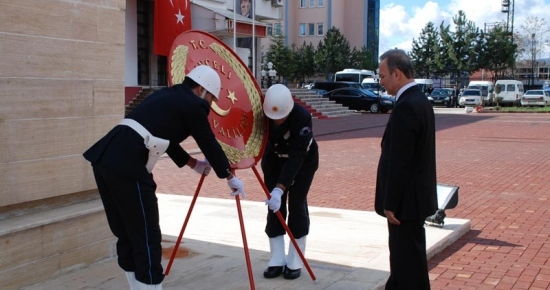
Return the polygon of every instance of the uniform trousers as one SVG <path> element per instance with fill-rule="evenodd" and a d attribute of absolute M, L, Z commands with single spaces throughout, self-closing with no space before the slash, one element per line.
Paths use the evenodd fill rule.
<path fill-rule="evenodd" d="M 298 239 L 308 235 L 310 223 L 309 214 L 307 203 L 307 197 L 317 166 L 309 168 L 303 166 L 296 176 L 292 184 L 284 193 L 281 198 L 281 206 L 279 210 L 286 221 L 288 215 L 288 226 L 293 236 Z M 285 234 L 284 228 L 273 211 L 268 210 L 265 232 L 270 239 Z M 276 186 L 279 175 L 277 170 L 273 170 L 274 174 L 268 175 L 264 175 L 264 180 L 267 187 L 270 191 Z M 287 195 L 288 197 L 288 213 L 287 211 Z"/>
<path fill-rule="evenodd" d="M 401 225 L 394 225 L 388 222 L 389 236 L 390 268 L 390 276 L 386 284 L 385 290 L 428 290 L 430 289 L 426 251 L 426 240 L 424 224 L 424 219 L 415 220 L 401 221 Z"/>
<path fill-rule="evenodd" d="M 149 181 L 139 181 L 103 166 L 97 164 L 93 166 L 93 171 L 104 208 L 109 226 L 114 235 L 118 238 L 116 245 L 119 266 L 126 272 L 134 272 L 137 280 L 146 284 L 160 284 L 164 278 L 163 269 L 161 263 L 162 250 L 161 245 L 161 234 L 159 220 L 158 200 L 155 194 L 156 186 L 151 173 Z"/>

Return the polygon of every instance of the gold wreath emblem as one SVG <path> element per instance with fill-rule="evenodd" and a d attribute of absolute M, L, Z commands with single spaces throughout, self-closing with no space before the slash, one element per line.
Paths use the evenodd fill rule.
<path fill-rule="evenodd" d="M 262 142 L 264 138 L 265 130 L 263 121 L 264 117 L 260 95 L 254 84 L 254 81 L 246 70 L 239 62 L 231 52 L 221 45 L 213 43 L 208 46 L 232 68 L 235 73 L 244 86 L 249 97 L 252 108 L 253 116 L 253 125 L 251 133 L 246 143 L 244 151 L 218 140 L 230 163 L 235 164 L 244 158 L 254 158 L 258 156 L 261 150 Z M 174 51 L 171 61 L 172 84 L 177 84 L 182 83 L 185 77 L 185 68 L 189 47 L 180 44 Z M 228 116 L 231 106 L 226 110 L 220 109 L 216 102 L 212 102 L 212 109 L 221 116 Z"/>

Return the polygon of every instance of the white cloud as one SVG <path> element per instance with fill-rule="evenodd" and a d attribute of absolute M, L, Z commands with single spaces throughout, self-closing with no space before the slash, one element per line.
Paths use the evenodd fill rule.
<path fill-rule="evenodd" d="M 452 18 L 456 16 L 459 10 L 464 11 L 467 20 L 473 21 L 478 28 L 484 29 L 486 23 L 507 22 L 507 14 L 502 12 L 502 0 L 452 0 L 445 4 L 440 3 L 445 1 L 430 1 L 423 3 L 423 6 L 414 6 L 413 1 L 410 1 L 412 7 L 405 7 L 402 5 L 391 3 L 380 8 L 380 54 L 389 49 L 397 47 L 409 51 L 412 46 L 412 39 L 417 39 L 421 32 L 428 22 L 433 22 L 438 29 L 441 22 L 453 26 L 453 22 Z M 514 31 L 519 32 L 521 26 L 527 18 L 535 16 L 540 19 L 545 18 L 546 22 L 550 25 L 550 17 L 545 17 L 550 9 L 549 0 L 514 0 Z"/>

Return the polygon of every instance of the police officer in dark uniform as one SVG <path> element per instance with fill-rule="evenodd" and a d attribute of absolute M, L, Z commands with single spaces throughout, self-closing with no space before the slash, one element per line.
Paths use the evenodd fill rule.
<path fill-rule="evenodd" d="M 208 174 L 213 167 L 218 178 L 226 178 L 234 196 L 240 193 L 244 196 L 243 183 L 232 175 L 228 159 L 215 138 L 207 118 L 213 98 L 218 98 L 222 82 L 217 72 L 210 67 L 202 65 L 190 71 L 183 83 L 154 93 L 146 99 L 106 135 L 84 153 L 84 157 L 92 163 L 94 175 L 105 210 L 110 229 L 117 238 L 117 252 L 119 265 L 125 272 L 131 289 L 161 289 L 164 276 L 161 261 L 161 235 L 157 199 L 155 194 L 156 184 L 151 173 L 154 165 L 159 156 L 166 152 L 178 167 L 189 166 L 200 174 Z M 205 156 L 212 164 L 205 160 L 195 160 L 179 144 L 190 135 L 194 138 Z"/>
<path fill-rule="evenodd" d="M 309 232 L 310 223 L 307 202 L 307 195 L 318 167 L 319 157 L 317 144 L 313 137 L 311 114 L 304 108 L 294 103 L 290 90 L 282 84 L 275 84 L 268 89 L 266 93 L 263 106 L 264 112 L 269 119 L 269 135 L 267 145 L 261 163 L 265 184 L 271 192 L 271 198 L 265 201 L 269 207 L 265 232 L 269 238 L 271 257 L 267 268 L 264 272 L 264 278 L 276 278 L 284 272 L 284 279 L 294 279 L 299 277 L 303 264 L 293 244 L 290 243 L 287 258 L 285 255 L 284 228 L 275 214 L 279 209 L 285 220 L 287 216 L 286 200 L 288 196 L 288 226 L 300 248 L 301 252 L 305 254 L 306 238 Z"/>

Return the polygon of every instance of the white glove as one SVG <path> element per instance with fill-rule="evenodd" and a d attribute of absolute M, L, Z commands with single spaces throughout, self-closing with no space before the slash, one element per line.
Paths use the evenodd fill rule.
<path fill-rule="evenodd" d="M 267 200 L 266 201 L 267 206 L 268 204 L 269 209 L 273 211 L 274 213 L 278 211 L 280 209 L 281 203 L 281 197 L 283 194 L 283 190 L 277 187 L 276 187 L 272 190 L 271 194 L 271 198 Z"/>
<path fill-rule="evenodd" d="M 234 177 L 228 180 L 228 185 L 232 191 L 231 194 L 231 196 L 237 196 L 240 192 L 242 199 L 245 199 L 244 185 L 242 181 L 237 178 L 238 177 L 232 176 Z"/>
<path fill-rule="evenodd" d="M 203 173 L 207 176 L 210 172 L 212 168 L 207 160 L 197 160 L 195 165 L 193 168 L 193 170 L 200 174 L 204 174 Z"/>

